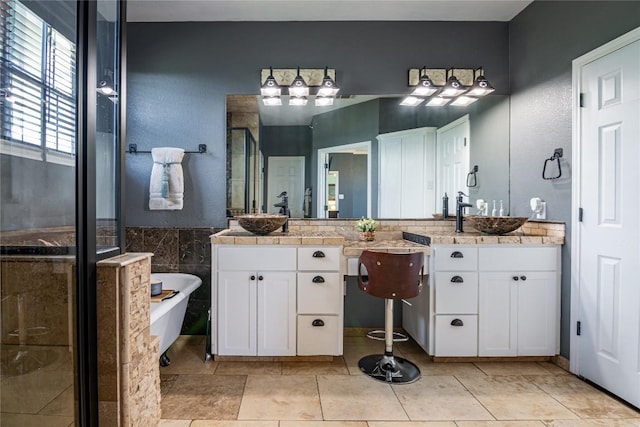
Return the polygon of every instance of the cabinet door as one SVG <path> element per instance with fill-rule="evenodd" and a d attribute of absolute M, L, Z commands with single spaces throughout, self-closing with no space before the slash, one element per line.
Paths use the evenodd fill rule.
<path fill-rule="evenodd" d="M 263 356 L 284 356 L 296 354 L 296 272 L 266 272 L 257 274 L 257 354 Z"/>
<path fill-rule="evenodd" d="M 239 272 L 218 272 L 218 319 L 217 323 L 218 335 L 218 355 L 256 355 L 256 273 L 241 271 Z"/>
<path fill-rule="evenodd" d="M 517 285 L 518 291 L 518 320 L 517 324 L 518 346 L 518 356 L 544 356 L 557 354 L 558 350 L 557 345 L 559 322 L 558 316 L 557 277 L 556 272 L 526 272 L 521 274 Z"/>
<path fill-rule="evenodd" d="M 506 272 L 480 272 L 479 277 L 478 343 L 478 356 L 515 356 L 517 352 L 517 286 L 517 282 L 513 280 L 514 274 Z"/>

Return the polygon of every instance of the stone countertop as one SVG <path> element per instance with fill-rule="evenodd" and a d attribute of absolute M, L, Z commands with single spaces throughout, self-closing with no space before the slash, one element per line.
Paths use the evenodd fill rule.
<path fill-rule="evenodd" d="M 402 252 L 421 250 L 430 253 L 430 245 L 443 244 L 545 244 L 564 245 L 565 225 L 554 221 L 528 221 L 520 229 L 502 236 L 488 235 L 475 231 L 467 231 L 463 233 L 455 233 L 450 221 L 416 220 L 379 220 L 380 226 L 373 242 L 358 241 L 358 233 L 354 231 L 355 220 L 301 220 L 291 219 L 288 234 L 277 231 L 265 236 L 254 235 L 234 225 L 211 236 L 211 243 L 222 244 L 254 245 L 258 244 L 273 245 L 283 244 L 292 245 L 343 245 L 345 256 L 357 256 L 365 249 Z"/>

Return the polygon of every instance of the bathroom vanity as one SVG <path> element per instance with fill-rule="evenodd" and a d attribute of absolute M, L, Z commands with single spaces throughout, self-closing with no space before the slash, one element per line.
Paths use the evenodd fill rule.
<path fill-rule="evenodd" d="M 287 356 L 342 355 L 344 286 L 342 280 L 343 266 L 342 247 L 338 245 L 266 244 L 214 244 L 212 256 L 213 262 L 212 299 L 218 334 L 213 334 L 214 353 L 223 356 Z M 256 238 L 269 243 L 270 237 Z"/>
<path fill-rule="evenodd" d="M 427 292 L 410 301 L 413 306 L 403 307 L 403 326 L 426 352 L 434 357 L 551 356 L 559 354 L 560 298 L 560 244 L 504 244 L 492 245 L 488 244 L 432 245 L 430 265 L 432 271 Z"/>
<path fill-rule="evenodd" d="M 454 221 L 422 220 L 382 221 L 375 242 L 358 241 L 353 226 L 356 220 L 289 220 L 289 233 L 275 232 L 266 236 L 256 236 L 234 226 L 212 236 L 212 354 L 219 356 L 338 356 L 343 352 L 345 277 L 357 275 L 357 258 L 364 249 L 397 252 L 424 252 L 426 281 L 421 295 L 410 300 L 411 305 L 403 304 L 402 327 L 427 353 L 435 358 L 553 356 L 559 353 L 560 284 L 560 249 L 564 239 L 564 224 L 548 222 L 526 223 L 518 232 L 503 236 L 487 236 L 476 232 L 454 233 Z"/>

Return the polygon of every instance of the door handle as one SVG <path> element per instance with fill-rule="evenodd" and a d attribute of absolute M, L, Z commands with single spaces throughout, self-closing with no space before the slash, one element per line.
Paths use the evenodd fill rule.
<path fill-rule="evenodd" d="M 315 251 L 312 255 L 312 257 L 317 258 L 324 258 L 325 256 L 324 252 L 323 252 L 319 250 L 317 251 Z"/>
<path fill-rule="evenodd" d="M 521 277 L 520 275 L 520 280 L 525 281 L 527 280 L 527 277 L 523 275 Z"/>
<path fill-rule="evenodd" d="M 313 283 L 325 283 L 325 281 L 323 277 L 321 276 L 314 276 L 312 280 Z"/>
<path fill-rule="evenodd" d="M 250 277 L 250 281 L 251 279 L 252 281 L 256 279 L 256 276 L 255 275 L 251 275 Z"/>
<path fill-rule="evenodd" d="M 453 258 L 464 258 L 464 255 L 459 251 L 455 251 L 451 253 L 450 257 Z"/>
<path fill-rule="evenodd" d="M 514 276 L 511 278 L 515 281 L 518 281 L 519 279 L 519 277 L 518 276 Z"/>
<path fill-rule="evenodd" d="M 453 276 L 450 281 L 452 282 L 450 283 L 463 283 L 464 281 L 462 277 L 457 275 L 455 276 Z"/>
<path fill-rule="evenodd" d="M 325 325 L 324 321 L 321 319 L 316 319 L 312 321 L 312 326 L 317 327 L 321 327 Z"/>
<path fill-rule="evenodd" d="M 263 280 L 263 276 L 261 275 L 259 275 L 258 278 L 259 281 L 262 281 Z"/>

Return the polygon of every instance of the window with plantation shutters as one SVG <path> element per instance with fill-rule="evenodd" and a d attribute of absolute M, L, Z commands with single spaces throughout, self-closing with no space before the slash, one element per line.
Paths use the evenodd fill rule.
<path fill-rule="evenodd" d="M 0 87 L 0 122 L 1 139 L 5 142 L 40 148 L 43 153 L 54 152 L 74 154 L 76 135 L 76 49 L 75 44 L 17 0 L 11 0 L 0 3 L 0 41 L 2 48 Z"/>

